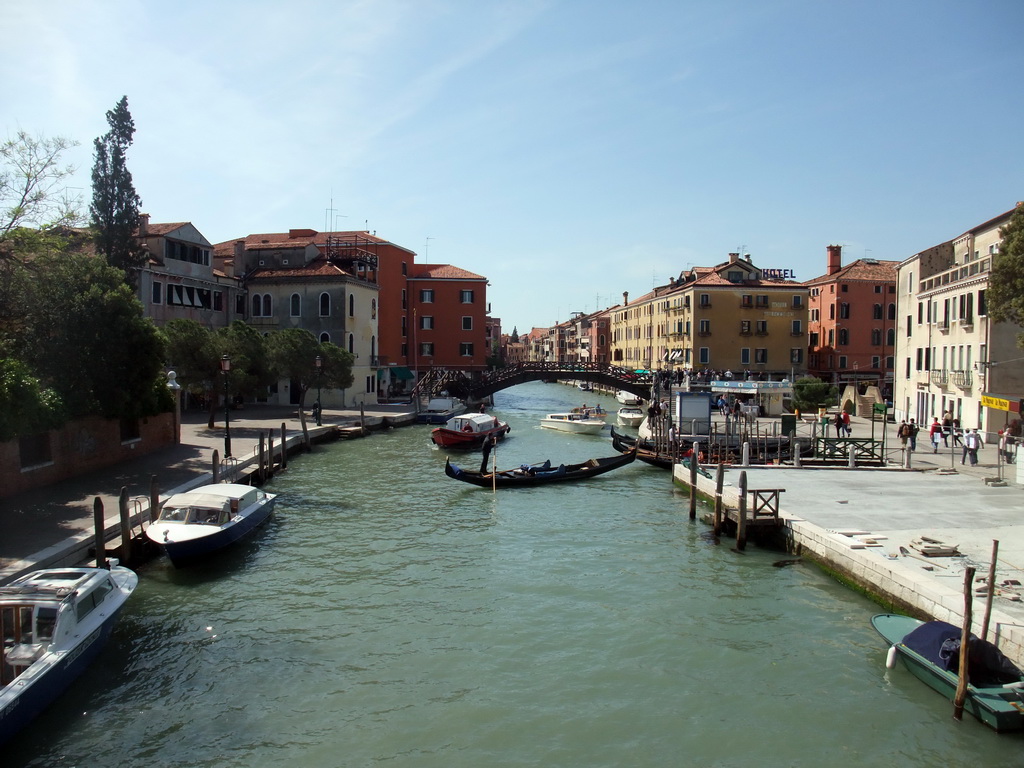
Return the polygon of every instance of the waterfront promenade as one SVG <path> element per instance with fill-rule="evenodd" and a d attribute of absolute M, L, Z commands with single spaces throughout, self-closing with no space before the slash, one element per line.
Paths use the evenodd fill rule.
<path fill-rule="evenodd" d="M 220 413 L 214 429 L 207 429 L 207 412 L 191 411 L 182 414 L 181 444 L 163 448 L 138 459 L 0 500 L 0 584 L 6 583 L 19 574 L 53 558 L 61 549 L 73 549 L 75 539 L 92 538 L 94 498 L 102 499 L 108 527 L 117 522 L 120 488 L 126 487 L 129 499 L 149 497 L 151 477 L 156 476 L 160 494 L 166 496 L 176 489 L 183 490 L 211 481 L 213 451 L 224 454 L 224 422 Z M 279 446 L 282 423 L 290 440 L 302 438 L 297 406 L 251 405 L 233 412 L 230 431 L 233 456 L 241 462 L 255 459 L 261 434 L 274 436 L 275 446 Z M 360 422 L 360 410 L 324 410 L 319 428 L 307 414 L 307 426 L 312 437 L 336 427 L 354 426 Z M 367 425 L 379 425 L 384 418 L 413 418 L 410 405 L 378 405 L 364 410 Z"/>

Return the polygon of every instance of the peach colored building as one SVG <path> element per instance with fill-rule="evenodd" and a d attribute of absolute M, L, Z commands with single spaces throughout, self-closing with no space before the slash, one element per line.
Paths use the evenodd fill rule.
<path fill-rule="evenodd" d="M 861 258 L 843 267 L 840 245 L 829 245 L 827 249 L 826 273 L 805 283 L 810 291 L 808 302 L 808 374 L 839 384 L 859 382 L 877 384 L 887 398 L 891 395 L 896 336 L 896 283 L 898 262 Z"/>

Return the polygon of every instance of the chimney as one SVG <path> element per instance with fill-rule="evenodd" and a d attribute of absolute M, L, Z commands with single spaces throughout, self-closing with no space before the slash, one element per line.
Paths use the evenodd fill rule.
<path fill-rule="evenodd" d="M 730 263 L 734 263 L 738 261 L 739 257 L 739 253 L 737 252 L 735 253 L 729 253 L 729 261 Z"/>
<path fill-rule="evenodd" d="M 744 258 L 747 263 L 752 263 L 751 255 L 748 253 L 749 254 L 745 254 Z"/>
<path fill-rule="evenodd" d="M 146 237 L 148 234 L 148 229 L 150 217 L 150 214 L 144 213 L 140 214 L 139 221 L 139 237 Z"/>
<path fill-rule="evenodd" d="M 827 274 L 830 275 L 834 274 L 841 270 L 842 266 L 842 259 L 841 255 L 842 245 L 829 245 L 827 248 Z"/>
<path fill-rule="evenodd" d="M 628 292 L 623 292 L 623 305 L 626 306 L 628 305 Z"/>
<path fill-rule="evenodd" d="M 245 250 L 245 239 L 240 239 L 235 241 L 234 246 L 234 257 L 237 263 L 241 263 L 244 256 Z"/>

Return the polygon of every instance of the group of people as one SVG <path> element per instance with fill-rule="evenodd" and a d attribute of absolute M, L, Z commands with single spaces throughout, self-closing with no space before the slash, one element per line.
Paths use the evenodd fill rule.
<path fill-rule="evenodd" d="M 852 432 L 850 414 L 845 410 L 836 414 L 832 421 L 836 431 L 836 438 L 845 436 L 848 437 L 852 436 Z"/>
<path fill-rule="evenodd" d="M 984 444 L 981 434 L 975 429 L 962 430 L 959 421 L 948 411 L 941 420 L 935 416 L 928 429 L 929 441 L 933 448 L 933 453 L 937 453 L 940 446 L 950 447 L 949 439 L 953 439 L 952 447 L 962 447 L 961 464 L 978 465 L 978 451 Z M 909 421 L 903 420 L 896 432 L 903 446 L 911 451 L 917 451 L 917 437 L 920 427 L 912 417 Z"/>

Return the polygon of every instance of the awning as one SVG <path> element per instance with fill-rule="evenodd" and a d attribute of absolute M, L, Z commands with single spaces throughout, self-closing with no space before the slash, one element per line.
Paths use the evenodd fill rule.
<path fill-rule="evenodd" d="M 413 374 L 407 367 L 395 366 L 387 369 L 391 374 L 393 379 L 404 380 L 410 380 L 414 378 Z"/>
<path fill-rule="evenodd" d="M 981 397 L 981 405 L 987 408 L 1014 413 L 1022 413 L 1021 406 L 1022 402 L 1020 397 L 1006 394 L 983 393 Z"/>

